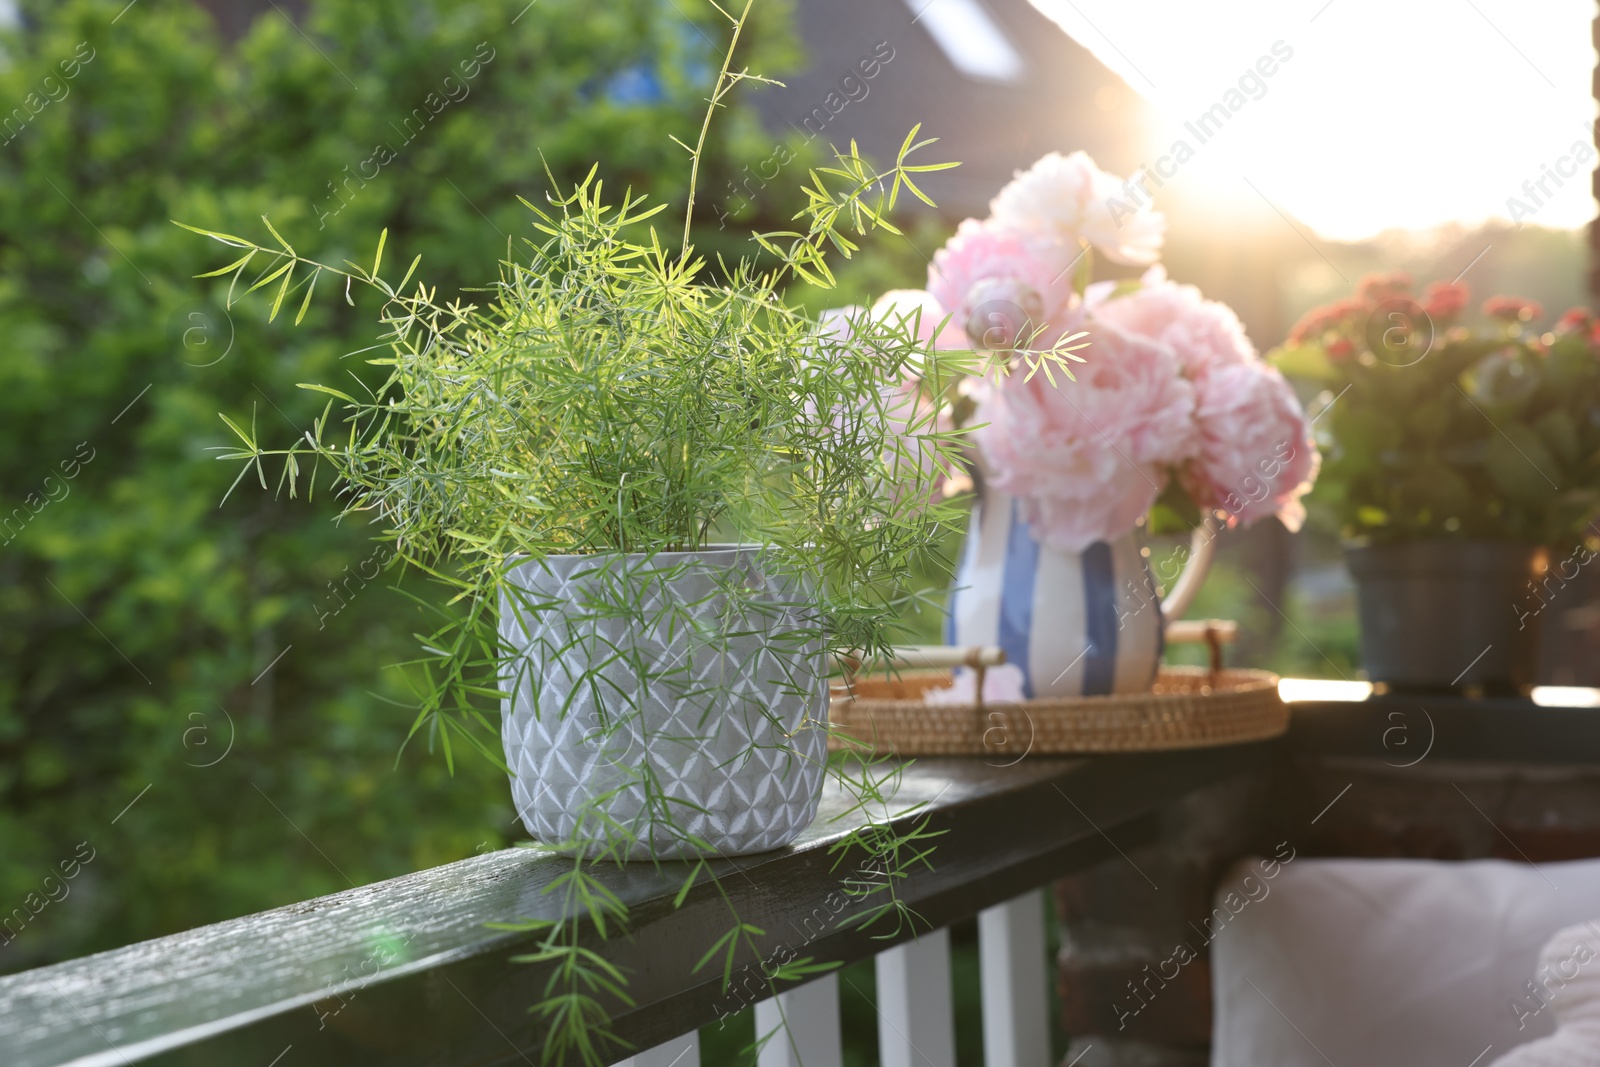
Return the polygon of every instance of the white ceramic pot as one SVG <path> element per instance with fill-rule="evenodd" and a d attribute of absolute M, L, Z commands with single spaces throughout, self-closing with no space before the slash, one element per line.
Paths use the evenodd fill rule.
<path fill-rule="evenodd" d="M 1064 552 L 1039 543 L 1019 515 L 1014 497 L 988 487 L 974 505 L 950 603 L 946 644 L 965 647 L 1000 645 L 1008 663 L 1020 671 L 1024 698 L 1064 698 L 1147 691 L 1154 681 L 1163 654 L 1165 621 L 1182 616 L 1203 578 L 1216 539 L 1206 527 L 1195 538 L 1183 575 L 1164 606 L 1135 529 L 1109 541 L 1098 541 L 1079 552 Z"/>
<path fill-rule="evenodd" d="M 555 556 L 515 566 L 501 597 L 500 635 L 507 646 L 522 653 L 503 667 L 502 737 L 518 814 L 536 840 L 571 850 L 639 858 L 745 854 L 769 850 L 790 843 L 815 817 L 826 765 L 827 663 L 809 605 L 766 579 L 755 547 L 715 547 L 697 552 Z"/>

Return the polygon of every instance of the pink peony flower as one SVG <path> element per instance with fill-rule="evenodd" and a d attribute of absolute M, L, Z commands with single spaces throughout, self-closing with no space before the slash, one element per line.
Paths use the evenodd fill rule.
<path fill-rule="evenodd" d="M 1160 255 L 1167 226 L 1164 215 L 1151 209 L 1114 177 L 1101 171 L 1095 182 L 1095 196 L 1085 210 L 1082 238 L 1113 262 L 1128 265 L 1144 266 L 1155 263 Z"/>
<path fill-rule="evenodd" d="M 1146 272 L 1141 288 L 1129 294 L 1095 303 L 1089 310 L 1094 321 L 1107 323 L 1130 333 L 1166 344 L 1178 355 L 1184 373 L 1193 379 L 1215 367 L 1255 361 L 1256 353 L 1235 313 L 1224 304 L 1204 299 L 1197 287 L 1170 282 L 1159 265 Z"/>
<path fill-rule="evenodd" d="M 1276 514 L 1291 532 L 1300 529 L 1305 513 L 1299 498 L 1309 491 L 1320 463 L 1304 413 L 1291 387 L 1276 369 L 1256 361 L 1213 368 L 1196 382 L 1196 411 L 1201 437 L 1199 458 L 1184 469 L 1183 485 L 1202 508 L 1224 510 L 1228 526 L 1247 525 L 1266 515 Z"/>
<path fill-rule="evenodd" d="M 908 328 L 914 328 L 919 341 L 938 350 L 963 350 L 972 347 L 960 325 L 938 298 L 926 290 L 903 289 L 887 291 L 872 304 L 870 315 L 878 321 L 901 324 Z"/>
<path fill-rule="evenodd" d="M 1124 283 L 1098 282 L 1078 297 L 1070 274 L 1088 246 L 1123 264 L 1154 264 L 1162 244 L 1166 221 L 1129 188 L 1078 152 L 1048 154 L 1005 186 L 992 202 L 989 221 L 966 220 L 930 265 L 927 291 L 896 291 L 874 305 L 872 316 L 920 314 L 918 335 L 933 343 L 930 322 L 950 312 L 937 346 L 959 347 L 954 340 L 994 352 L 1052 347 L 1066 333 L 1087 328 L 1090 342 L 1076 380 L 1040 372 L 987 375 L 962 382 L 959 392 L 976 404 L 974 441 L 990 485 L 1017 498 L 1021 515 L 1039 541 L 1068 552 L 1117 537 L 1141 519 L 1175 472 L 1200 506 L 1228 510 L 1230 525 L 1276 513 L 1294 529 L 1304 516 L 1299 502 L 1319 464 L 1300 405 L 1280 374 L 1262 365 L 1233 310 L 1167 278 L 1161 266 L 1151 266 L 1135 290 L 1117 295 Z M 1367 278 L 1360 297 L 1315 310 L 1296 327 L 1294 340 L 1323 336 L 1370 313 L 1369 301 L 1409 293 L 1408 278 Z M 896 382 L 890 388 L 897 429 L 935 402 Z"/>
<path fill-rule="evenodd" d="M 1042 326 L 1042 332 L 1028 344 L 1034 348 L 1050 347 L 1069 325 L 1074 297 L 1067 265 L 1042 242 L 1003 230 L 990 223 L 968 218 L 935 256 L 928 272 L 928 293 L 953 315 L 953 324 L 960 327 L 976 346 L 996 351 L 1016 347 Z"/>
<path fill-rule="evenodd" d="M 1087 153 L 1078 150 L 1067 156 L 1051 151 L 1025 171 L 1018 171 L 991 201 L 991 217 L 1000 227 L 1019 233 L 1030 233 L 1059 244 L 1075 246 L 1082 232 L 1085 208 L 1095 196 L 1097 175 L 1101 173 Z"/>
<path fill-rule="evenodd" d="M 1031 235 L 1049 241 L 1068 262 L 1076 257 L 1084 240 L 1114 262 L 1147 266 L 1158 258 L 1166 226 L 1163 215 L 1147 208 L 1115 177 L 1099 169 L 1085 152 L 1079 151 L 1065 157 L 1053 151 L 1013 178 L 991 202 L 992 220 L 1001 228 L 1017 234 Z"/>
<path fill-rule="evenodd" d="M 978 409 L 976 438 L 990 483 L 1018 498 L 1022 515 L 1040 541 L 1064 551 L 1078 551 L 1097 540 L 1108 540 L 1131 528 L 1161 493 L 1168 469 L 1198 454 L 1194 386 L 1180 374 L 1179 360 L 1169 347 L 1101 323 L 1092 325 L 1088 363 L 1078 370 L 1076 383 L 1057 373 L 1053 384 L 1042 371 L 1030 379 L 1019 372 L 994 382 Z"/>

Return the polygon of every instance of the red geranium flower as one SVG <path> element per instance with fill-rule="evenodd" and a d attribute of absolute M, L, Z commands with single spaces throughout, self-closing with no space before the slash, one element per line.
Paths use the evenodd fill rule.
<path fill-rule="evenodd" d="M 1460 283 L 1433 283 L 1428 289 L 1424 309 L 1430 317 L 1436 320 L 1453 320 L 1465 309 L 1470 295 L 1468 287 Z"/>
<path fill-rule="evenodd" d="M 1413 280 L 1406 273 L 1394 273 L 1389 275 L 1371 274 L 1363 277 L 1357 287 L 1357 295 L 1360 301 L 1369 304 L 1376 304 L 1395 297 L 1410 295 Z"/>
<path fill-rule="evenodd" d="M 1554 328 L 1554 332 L 1560 334 L 1572 333 L 1589 327 L 1594 324 L 1594 316 L 1588 309 L 1581 307 L 1574 307 L 1565 312 L 1558 320 Z"/>
<path fill-rule="evenodd" d="M 1372 308 L 1361 299 L 1346 297 L 1327 305 L 1319 306 L 1305 313 L 1290 331 L 1288 340 L 1293 344 L 1299 344 L 1310 338 L 1314 338 L 1348 320 L 1356 321 L 1366 318 Z"/>
<path fill-rule="evenodd" d="M 1346 359 L 1354 352 L 1355 346 L 1348 338 L 1340 337 L 1328 344 L 1325 351 L 1330 359 L 1337 362 Z"/>
<path fill-rule="evenodd" d="M 1497 296 L 1486 301 L 1483 306 L 1484 313 L 1492 317 L 1501 319 L 1508 322 L 1526 322 L 1541 315 L 1543 310 L 1538 303 L 1517 297 Z"/>
<path fill-rule="evenodd" d="M 1298 344 L 1323 332 L 1334 320 L 1329 306 L 1323 306 L 1312 309 L 1303 315 L 1290 331 L 1288 340 L 1293 344 Z"/>

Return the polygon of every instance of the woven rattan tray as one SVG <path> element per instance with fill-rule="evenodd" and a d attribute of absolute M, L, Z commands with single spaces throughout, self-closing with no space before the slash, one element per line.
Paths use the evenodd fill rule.
<path fill-rule="evenodd" d="M 831 746 L 901 756 L 940 756 L 961 755 L 1018 758 L 1028 753 L 1128 752 L 1216 746 L 1275 737 L 1287 729 L 1290 714 L 1277 693 L 1278 676 L 1260 670 L 1163 667 L 1151 692 L 1072 699 L 1045 699 L 987 705 L 926 703 L 921 696 L 926 689 L 950 685 L 949 671 L 904 671 L 893 677 L 860 675 L 832 701 L 830 716 L 834 725 L 855 742 L 835 737 Z"/>

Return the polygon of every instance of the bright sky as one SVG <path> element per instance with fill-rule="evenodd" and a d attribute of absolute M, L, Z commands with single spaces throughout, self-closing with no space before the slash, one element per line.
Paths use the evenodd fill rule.
<path fill-rule="evenodd" d="M 1152 168 L 1181 139 L 1193 149 L 1192 159 L 1165 162 L 1172 194 L 1226 203 L 1265 198 L 1329 238 L 1355 240 L 1391 227 L 1424 228 L 1453 221 L 1469 225 L 1521 211 L 1519 221 L 1550 227 L 1579 228 L 1596 214 L 1589 187 L 1594 154 L 1580 160 L 1574 146 L 1592 145 L 1594 50 L 1590 42 L 1593 0 L 1145 0 L 1031 0 L 1160 110 L 1168 126 L 1149 149 Z M 1276 44 L 1293 55 L 1264 65 L 1274 73 L 1245 88 L 1244 103 L 1199 136 L 1187 127 L 1225 96 Z"/>

